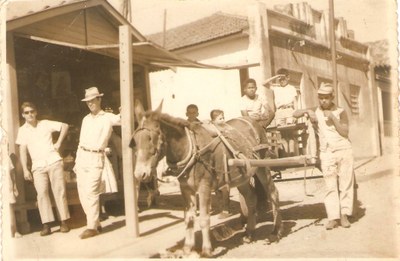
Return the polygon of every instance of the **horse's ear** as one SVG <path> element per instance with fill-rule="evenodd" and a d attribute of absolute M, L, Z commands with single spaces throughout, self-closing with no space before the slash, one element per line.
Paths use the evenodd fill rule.
<path fill-rule="evenodd" d="M 139 121 L 141 120 L 143 116 L 145 111 L 144 110 L 142 103 L 141 104 L 140 100 L 136 99 L 135 102 L 135 106 L 134 111 L 135 109 L 135 114 L 137 122 L 141 122 Z"/>
<path fill-rule="evenodd" d="M 159 114 L 160 114 L 162 110 L 163 100 L 164 99 L 162 99 L 158 107 L 157 108 L 156 110 L 155 108 L 155 112 Z"/>

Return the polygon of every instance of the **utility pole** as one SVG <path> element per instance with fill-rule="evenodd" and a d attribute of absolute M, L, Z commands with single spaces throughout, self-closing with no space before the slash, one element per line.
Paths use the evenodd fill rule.
<path fill-rule="evenodd" d="M 335 99 L 337 105 L 338 103 L 338 94 L 337 77 L 337 73 L 336 52 L 336 45 L 335 28 L 334 7 L 334 0 L 329 0 L 329 18 L 330 22 L 329 23 L 330 43 L 331 54 L 332 64 L 332 77 L 334 90 L 335 94 Z"/>
<path fill-rule="evenodd" d="M 166 45 L 166 31 L 167 15 L 167 11 L 168 10 L 164 9 L 164 13 L 163 28 L 163 46 L 165 49 Z"/>

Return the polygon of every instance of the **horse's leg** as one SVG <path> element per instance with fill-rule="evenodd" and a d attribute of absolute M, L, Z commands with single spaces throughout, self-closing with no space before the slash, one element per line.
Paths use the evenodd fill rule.
<path fill-rule="evenodd" d="M 256 173 L 257 177 L 263 186 L 264 189 L 267 195 L 268 195 L 267 200 L 267 202 L 269 197 L 272 206 L 273 220 L 274 224 L 274 228 L 272 232 L 272 234 L 277 236 L 277 240 L 278 240 L 282 237 L 282 233 L 283 229 L 279 203 L 279 193 L 274 183 L 269 169 L 267 168 L 260 168 Z"/>
<path fill-rule="evenodd" d="M 186 184 L 180 186 L 182 196 L 183 196 L 185 207 L 184 211 L 185 233 L 184 245 L 183 250 L 185 254 L 189 254 L 192 250 L 195 244 L 194 227 L 195 220 L 196 214 L 196 203 L 195 205 L 196 199 L 195 194 Z"/>
<path fill-rule="evenodd" d="M 244 244 L 245 243 L 249 243 L 254 240 L 254 235 L 256 223 L 256 211 L 257 199 L 255 191 L 253 187 L 248 183 L 247 183 L 237 187 L 239 192 L 239 198 L 241 209 L 241 214 L 245 217 L 247 221 L 246 230 L 246 235 L 243 239 Z"/>
<path fill-rule="evenodd" d="M 212 248 L 210 236 L 210 220 L 211 198 L 211 182 L 205 178 L 201 182 L 198 190 L 199 198 L 199 224 L 202 234 L 202 254 L 201 252 L 202 257 L 212 257 Z"/>

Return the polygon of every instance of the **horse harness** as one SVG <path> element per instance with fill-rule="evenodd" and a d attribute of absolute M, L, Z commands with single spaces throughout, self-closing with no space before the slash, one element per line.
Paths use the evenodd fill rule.
<path fill-rule="evenodd" d="M 178 179 L 184 177 L 189 173 L 192 168 L 196 163 L 201 163 L 210 173 L 214 167 L 202 160 L 202 156 L 209 152 L 214 150 L 216 146 L 222 142 L 228 150 L 232 153 L 233 157 L 245 160 L 246 166 L 246 173 L 251 167 L 248 158 L 244 154 L 239 151 L 235 150 L 229 142 L 217 128 L 213 125 L 217 134 L 218 134 L 215 138 L 202 148 L 201 149 L 197 143 L 196 138 L 194 132 L 185 127 L 186 134 L 189 140 L 189 145 L 190 147 L 188 155 L 181 161 L 177 163 L 171 163 L 167 162 L 168 166 L 172 169 L 177 173 L 179 173 L 177 176 Z M 229 176 L 227 162 L 225 158 L 224 167 L 224 173 L 225 179 L 227 183 L 223 186 L 229 186 Z"/>

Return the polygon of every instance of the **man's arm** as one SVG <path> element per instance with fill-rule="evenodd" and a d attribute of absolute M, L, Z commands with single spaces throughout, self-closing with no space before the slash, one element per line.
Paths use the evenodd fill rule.
<path fill-rule="evenodd" d="M 268 78 L 268 79 L 264 81 L 263 85 L 268 84 L 272 81 L 276 79 L 281 77 L 285 77 L 285 75 L 281 74 L 279 74 L 274 76 L 270 78 Z"/>
<path fill-rule="evenodd" d="M 249 116 L 248 111 L 246 110 L 241 110 L 241 115 L 244 116 Z"/>
<path fill-rule="evenodd" d="M 25 180 L 29 181 L 33 181 L 33 178 L 31 173 L 29 169 L 28 168 L 28 164 L 27 166 L 28 161 L 27 154 L 28 153 L 27 146 L 25 145 L 20 145 L 19 149 L 20 151 L 20 156 L 21 164 L 23 169 L 24 175 Z"/>
<path fill-rule="evenodd" d="M 299 110 L 295 110 L 292 115 L 295 118 L 299 118 L 304 116 L 308 116 L 310 119 L 310 120 L 312 123 L 316 123 L 317 121 L 317 120 L 314 109 L 297 109 Z"/>
<path fill-rule="evenodd" d="M 347 113 L 343 110 L 339 116 L 339 118 L 335 117 L 333 113 L 330 110 L 327 115 L 328 119 L 332 121 L 336 129 L 341 136 L 348 138 L 349 130 Z"/>
<path fill-rule="evenodd" d="M 57 141 L 54 145 L 54 149 L 55 147 L 56 151 L 58 151 L 62 143 L 65 138 L 69 128 L 69 125 L 65 123 L 62 123 L 59 136 Z"/>

